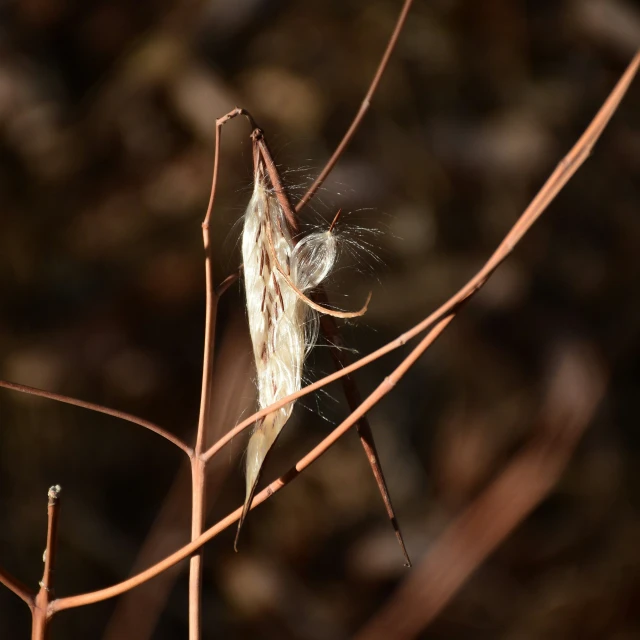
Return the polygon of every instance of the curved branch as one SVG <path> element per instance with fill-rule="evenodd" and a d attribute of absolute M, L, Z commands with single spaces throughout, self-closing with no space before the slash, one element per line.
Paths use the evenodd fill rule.
<path fill-rule="evenodd" d="M 221 282 L 215 287 L 214 291 L 215 297 L 220 298 L 240 277 L 241 272 L 244 265 L 240 265 L 236 271 L 228 276 Z"/>
<path fill-rule="evenodd" d="M 192 449 L 176 436 L 155 424 L 151 422 L 128 413 L 106 407 L 93 403 L 56 393 L 47 391 L 21 384 L 0 380 L 0 387 L 19 392 L 40 397 L 75 406 L 118 418 L 123 420 L 143 427 L 153 432 L 162 437 L 183 451 L 187 456 L 192 457 L 193 453 Z"/>

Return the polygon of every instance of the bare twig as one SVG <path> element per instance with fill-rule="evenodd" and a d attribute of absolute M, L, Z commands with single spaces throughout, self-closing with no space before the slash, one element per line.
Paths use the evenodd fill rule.
<path fill-rule="evenodd" d="M 53 485 L 48 492 L 48 521 L 46 545 L 43 558 L 44 562 L 44 570 L 42 579 L 40 583 L 40 589 L 35 599 L 34 607 L 32 609 L 32 640 L 45 640 L 48 635 L 48 629 L 51 616 L 49 609 L 49 604 L 53 598 L 55 564 L 57 549 L 57 535 L 60 505 L 60 497 L 61 489 L 60 485 Z"/>
<path fill-rule="evenodd" d="M 194 455 L 191 460 L 192 496 L 191 529 L 191 539 L 195 540 L 201 535 L 204 527 L 206 508 L 206 491 L 205 472 L 206 463 L 201 457 L 205 449 L 206 427 L 210 420 L 215 338 L 218 298 L 213 282 L 213 273 L 210 228 L 210 219 L 215 200 L 219 167 L 220 146 L 222 126 L 229 120 L 243 113 L 252 124 L 251 117 L 242 110 L 237 108 L 216 122 L 216 131 L 213 172 L 209 202 L 206 214 L 202 224 L 203 244 L 205 256 L 205 280 L 206 302 L 201 400 Z M 189 580 L 189 640 L 201 640 L 201 618 L 202 570 L 203 554 L 201 550 L 191 558 Z"/>
<path fill-rule="evenodd" d="M 390 600 L 356 636 L 357 640 L 383 640 L 392 637 L 396 640 L 409 640 L 416 637 L 437 615 L 484 560 L 547 495 L 558 481 L 580 437 L 590 420 L 603 394 L 602 366 L 589 355 L 584 347 L 571 345 L 560 358 L 540 421 L 540 427 L 528 446 L 512 460 L 494 482 L 451 524 L 431 547 L 428 554 L 416 569 L 402 584 Z"/>
<path fill-rule="evenodd" d="M 47 391 L 24 385 L 3 380 L 0 380 L 0 386 L 7 389 L 52 400 L 86 409 L 118 418 L 143 427 L 159 435 L 173 444 L 184 452 L 190 457 L 192 456 L 192 449 L 176 436 L 157 425 L 151 422 L 128 413 L 113 409 L 100 405 L 60 394 Z"/>
<path fill-rule="evenodd" d="M 42 581 L 40 583 L 40 588 L 46 590 L 49 594 L 53 593 L 55 564 L 57 551 L 57 535 L 60 507 L 60 502 L 61 486 L 55 485 L 48 490 L 48 524 L 46 548 L 44 554 L 44 569 Z"/>
<path fill-rule="evenodd" d="M 373 79 L 357 113 L 348 130 L 324 168 L 309 189 L 296 205 L 296 212 L 298 212 L 311 200 L 328 176 L 355 134 L 370 106 L 371 100 L 385 71 L 405 22 L 414 0 L 405 0 L 403 7 Z"/>
<path fill-rule="evenodd" d="M 201 635 L 201 615 L 202 565 L 203 555 L 200 549 L 191 559 L 190 563 L 189 584 L 189 640 L 199 640 Z M 191 540 L 197 539 L 204 527 L 206 500 L 204 462 L 199 458 L 194 456 L 191 460 L 192 500 L 192 515 Z"/>
<path fill-rule="evenodd" d="M 0 568 L 0 583 L 6 587 L 25 602 L 25 603 L 31 607 L 33 606 L 35 596 L 35 592 L 4 569 Z"/>
<path fill-rule="evenodd" d="M 206 308 L 201 400 L 194 455 L 191 459 L 192 485 L 192 520 L 191 535 L 193 540 L 202 534 L 204 526 L 206 507 L 206 490 L 205 473 L 206 461 L 201 457 L 205 449 L 206 427 L 210 421 L 216 322 L 218 301 L 218 295 L 213 283 L 213 273 L 210 231 L 210 220 L 215 200 L 217 185 L 222 127 L 225 123 L 239 115 L 246 116 L 252 128 L 256 128 L 252 118 L 244 109 L 236 108 L 229 113 L 216 121 L 216 130 L 213 173 L 208 208 L 202 224 L 203 243 L 205 256 L 205 276 Z M 202 584 L 202 550 L 191 557 L 189 584 L 189 640 L 199 640 L 201 636 L 201 615 L 200 611 Z M 220 286 L 224 292 L 224 281 Z"/>
<path fill-rule="evenodd" d="M 242 269 L 242 264 L 236 272 L 229 275 L 220 283 L 215 287 L 215 293 L 216 297 L 220 298 L 228 289 L 232 285 L 240 278 L 241 273 Z"/>

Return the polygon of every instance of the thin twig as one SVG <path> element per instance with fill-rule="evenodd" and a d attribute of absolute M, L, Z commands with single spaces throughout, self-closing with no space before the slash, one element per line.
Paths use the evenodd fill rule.
<path fill-rule="evenodd" d="M 53 600 L 54 592 L 54 576 L 58 537 L 58 526 L 60 507 L 60 498 L 61 488 L 58 484 L 48 489 L 48 520 L 46 546 L 43 557 L 44 563 L 44 569 L 39 591 L 36 597 L 32 613 L 32 640 L 45 640 L 48 635 L 48 629 L 51 616 L 49 609 L 49 603 Z"/>
<path fill-rule="evenodd" d="M 205 217 L 202 224 L 203 244 L 205 256 L 205 281 L 206 301 L 201 400 L 194 455 L 191 459 L 192 489 L 192 516 L 191 535 L 192 541 L 201 535 L 204 527 L 206 508 L 206 486 L 205 475 L 206 461 L 201 458 L 206 445 L 206 428 L 210 421 L 216 324 L 218 300 L 218 295 L 213 283 L 213 265 L 210 232 L 210 220 L 215 200 L 217 186 L 222 128 L 226 122 L 240 115 L 245 116 L 249 121 L 250 126 L 255 129 L 255 124 L 250 114 L 242 109 L 236 108 L 216 121 L 216 130 L 213 171 L 209 201 Z M 191 558 L 189 580 L 189 640 L 201 640 L 201 623 L 202 571 L 203 553 L 200 551 Z M 231 281 L 228 277 L 219 287 L 224 292 L 226 282 Z"/>
<path fill-rule="evenodd" d="M 57 550 L 57 535 L 60 509 L 60 502 L 61 486 L 55 485 L 48 490 L 48 522 L 46 548 L 44 554 L 44 568 L 42 581 L 40 583 L 41 589 L 45 590 L 51 594 L 54 587 L 54 575 Z"/>
<path fill-rule="evenodd" d="M 35 596 L 35 592 L 4 569 L 0 568 L 0 583 L 6 587 L 31 607 L 33 606 Z"/>
<path fill-rule="evenodd" d="M 114 417 L 143 427 L 157 434 L 173 444 L 184 452 L 190 457 L 192 456 L 192 449 L 176 436 L 157 425 L 151 422 L 128 413 L 113 409 L 100 405 L 60 394 L 43 390 L 25 385 L 2 380 L 0 380 L 0 387 L 26 394 L 32 395 L 79 407 Z"/>
<path fill-rule="evenodd" d="M 219 298 L 229 289 L 229 287 L 239 280 L 242 270 L 242 266 L 241 264 L 237 271 L 233 273 L 228 276 L 221 282 L 216 286 L 214 292 L 216 297 Z"/>
<path fill-rule="evenodd" d="M 189 640 L 199 640 L 201 636 L 201 609 L 202 587 L 202 568 L 203 554 L 201 548 L 191 559 L 189 569 Z M 192 486 L 191 539 L 195 541 L 204 529 L 206 501 L 204 462 L 199 458 L 195 456 L 191 459 L 191 474 Z"/>
<path fill-rule="evenodd" d="M 205 470 L 206 464 L 201 457 L 206 445 L 206 428 L 210 419 L 216 325 L 218 298 L 213 282 L 213 273 L 210 228 L 210 220 L 215 200 L 219 167 L 221 132 L 224 123 L 241 114 L 247 115 L 251 123 L 251 117 L 242 110 L 237 108 L 216 121 L 216 130 L 213 171 L 210 196 L 207 210 L 202 224 L 203 244 L 205 256 L 205 283 L 206 301 L 201 399 L 194 454 L 191 461 L 192 495 L 191 528 L 191 539 L 195 540 L 201 535 L 204 528 L 206 505 L 206 493 Z M 189 640 L 200 640 L 201 632 L 202 566 L 204 554 L 201 550 L 191 558 L 189 576 Z"/>
<path fill-rule="evenodd" d="M 394 50 L 412 4 L 414 0 L 405 0 L 398 19 L 373 79 L 357 113 L 348 130 L 324 168 L 309 189 L 296 205 L 295 209 L 298 213 L 311 199 L 324 182 L 348 145 L 356 132 L 370 106 L 371 100 L 377 88 L 391 56 Z"/>

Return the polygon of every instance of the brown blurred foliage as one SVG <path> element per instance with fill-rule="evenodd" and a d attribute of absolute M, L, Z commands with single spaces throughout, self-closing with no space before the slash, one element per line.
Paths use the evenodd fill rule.
<path fill-rule="evenodd" d="M 4 378 L 140 413 L 189 439 L 197 421 L 204 303 L 200 224 L 208 197 L 215 119 L 237 104 L 250 110 L 265 131 L 294 193 L 300 193 L 321 167 L 356 111 L 400 7 L 395 0 L 100 1 L 20 0 L 0 6 L 0 374 Z M 515 253 L 436 345 L 370 417 L 409 552 L 418 560 L 454 514 L 480 492 L 529 435 L 555 353 L 577 339 L 598 354 L 611 376 L 605 399 L 558 488 L 479 571 L 428 631 L 429 639 L 629 639 L 640 635 L 640 495 L 636 397 L 640 374 L 640 179 L 640 88 L 636 82 L 589 161 Z M 322 225 L 342 206 L 346 236 L 371 243 L 346 260 L 328 290 L 335 303 L 350 309 L 373 289 L 370 312 L 344 328 L 348 343 L 362 354 L 389 341 L 449 296 L 479 267 L 595 112 L 640 42 L 640 8 L 630 0 L 417 1 L 366 122 L 304 220 Z M 250 518 L 239 555 L 233 554 L 230 531 L 206 546 L 204 637 L 320 639 L 347 638 L 376 611 L 406 571 L 356 436 L 350 436 Z M 180 455 L 153 435 L 114 419 L 1 391 L 0 401 L 0 564 L 33 586 L 40 577 L 48 485 L 59 482 L 64 489 L 57 585 L 60 596 L 98 588 L 126 578 L 181 469 Z M 214 223 L 219 280 L 238 267 L 238 224 L 251 187 L 250 146 L 244 122 L 225 129 L 220 190 Z M 220 400 L 214 432 L 228 428 L 252 407 L 251 371 L 237 372 L 249 353 L 239 284 L 224 296 L 218 329 L 230 363 L 219 370 Z M 301 402 L 265 473 L 268 479 L 283 471 L 346 413 L 338 385 Z M 59 615 L 52 638 L 101 638 L 118 603 L 111 601 Z M 242 502 L 240 442 L 234 454 L 222 454 L 210 521 Z M 185 637 L 187 577 L 183 570 L 155 624 L 154 640 Z M 0 590 L 0 636 L 25 636 L 29 613 L 8 591 Z M 163 544 L 173 550 L 188 539 L 188 514 L 165 511 Z M 400 357 L 398 352 L 358 373 L 363 392 L 371 389 Z M 331 370 L 325 349 L 311 357 L 310 377 Z"/>

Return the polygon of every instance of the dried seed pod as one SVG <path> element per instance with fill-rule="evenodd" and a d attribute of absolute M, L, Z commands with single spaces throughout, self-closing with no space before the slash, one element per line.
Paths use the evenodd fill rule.
<path fill-rule="evenodd" d="M 283 210 L 274 193 L 268 188 L 262 163 L 257 164 L 254 191 L 246 212 L 242 240 L 242 248 L 248 319 L 256 365 L 259 407 L 265 408 L 301 388 L 302 372 L 304 357 L 317 338 L 317 318 L 302 294 L 321 283 L 331 271 L 337 256 L 335 236 L 331 232 L 312 233 L 295 243 L 291 236 Z M 258 423 L 248 443 L 246 463 L 246 498 L 238 532 L 247 513 L 266 456 L 291 414 L 293 402 L 265 417 Z"/>

